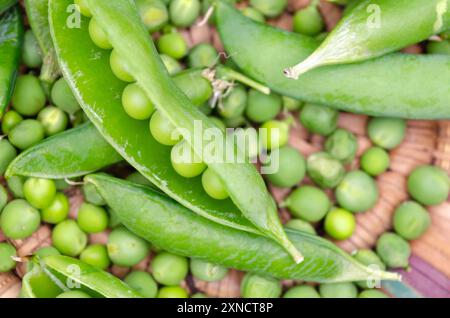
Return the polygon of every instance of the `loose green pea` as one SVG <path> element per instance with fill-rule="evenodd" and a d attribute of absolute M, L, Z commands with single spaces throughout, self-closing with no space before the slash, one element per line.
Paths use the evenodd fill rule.
<path fill-rule="evenodd" d="M 85 123 L 90 121 L 84 112 L 85 111 L 79 110 L 72 115 L 71 124 L 72 122 L 73 127 L 77 127 Z"/>
<path fill-rule="evenodd" d="M 37 114 L 45 105 L 46 101 L 46 97 L 44 91 L 38 78 L 32 75 L 20 75 L 17 80 L 12 98 L 12 106 L 16 111 L 22 115 L 27 116 L 33 116 Z"/>
<path fill-rule="evenodd" d="M 187 27 L 193 24 L 200 14 L 201 10 L 201 4 L 199 0 L 171 0 L 169 10 L 171 20 L 174 25 L 178 27 Z"/>
<path fill-rule="evenodd" d="M 319 34 L 324 28 L 324 24 L 323 19 L 316 5 L 313 4 L 304 9 L 297 11 L 293 19 L 293 27 L 294 31 L 303 34 L 307 35 L 312 36 Z"/>
<path fill-rule="evenodd" d="M 424 205 L 437 205 L 443 202 L 448 198 L 450 189 L 450 181 L 448 175 L 443 169 L 433 166 L 420 166 L 413 171 L 408 178 L 407 184 L 408 188 L 408 191 L 413 198 Z"/>
<path fill-rule="evenodd" d="M 242 14 L 247 17 L 253 20 L 258 22 L 265 23 L 265 18 L 263 14 L 259 11 L 251 7 L 246 7 L 241 9 Z"/>
<path fill-rule="evenodd" d="M 283 188 L 289 188 L 301 182 L 305 176 L 306 168 L 306 163 L 302 154 L 295 149 L 288 146 L 284 146 L 277 151 L 274 151 L 269 155 L 268 160 L 263 163 L 264 166 L 278 167 L 275 172 L 271 174 L 267 174 L 267 179 L 275 186 Z"/>
<path fill-rule="evenodd" d="M 55 298 L 92 298 L 91 296 L 84 292 L 75 290 L 70 290 L 72 291 L 69 291 L 62 293 Z"/>
<path fill-rule="evenodd" d="M 64 255 L 75 257 L 79 255 L 83 251 L 87 244 L 88 239 L 86 234 L 81 230 L 77 223 L 73 220 L 64 220 L 55 226 L 52 232 L 52 239 L 53 245 L 60 252 Z"/>
<path fill-rule="evenodd" d="M 110 60 L 110 64 L 112 71 L 116 77 L 125 82 L 134 82 L 134 79 L 130 72 L 125 60 L 119 56 L 115 49 L 111 51 Z"/>
<path fill-rule="evenodd" d="M 155 256 L 151 264 L 152 272 L 155 280 L 161 284 L 168 286 L 175 286 L 180 284 L 182 280 L 184 280 L 188 273 L 189 268 L 188 261 L 185 257 L 180 256 L 176 255 L 166 252 L 161 252 Z"/>
<path fill-rule="evenodd" d="M 306 185 L 298 188 L 291 193 L 288 197 L 283 204 L 288 208 L 292 215 L 296 217 L 300 218 L 309 222 L 315 222 L 321 220 L 327 213 L 330 208 L 331 203 L 327 195 L 321 190 L 315 187 Z"/>
<path fill-rule="evenodd" d="M 398 235 L 393 233 L 383 233 L 378 240 L 376 246 L 376 250 L 378 254 L 385 264 L 390 268 L 406 268 L 409 262 L 409 258 L 411 254 L 411 250 L 408 242 Z"/>
<path fill-rule="evenodd" d="M 341 181 L 344 178 L 345 170 L 341 162 L 333 157 L 329 154 L 324 152 L 320 152 L 312 154 L 308 157 L 307 162 L 307 173 L 314 182 L 318 185 L 323 188 L 333 188 L 337 186 Z"/>
<path fill-rule="evenodd" d="M 187 298 L 189 297 L 187 291 L 181 287 L 175 286 L 172 286 L 168 287 L 162 287 L 159 291 L 157 297 L 158 298 Z"/>
<path fill-rule="evenodd" d="M 23 187 L 25 180 L 25 178 L 21 176 L 12 176 L 7 179 L 7 185 L 9 189 L 15 198 L 24 198 Z"/>
<path fill-rule="evenodd" d="M 172 76 L 182 71 L 182 67 L 180 63 L 175 59 L 169 56 L 164 54 L 160 54 L 160 57 L 168 72 Z"/>
<path fill-rule="evenodd" d="M 358 292 L 356 286 L 352 283 L 331 283 L 327 284 L 320 284 L 319 289 L 321 297 L 326 298 L 357 298 L 358 294 Z"/>
<path fill-rule="evenodd" d="M 283 109 L 287 110 L 288 111 L 295 111 L 300 110 L 300 109 L 303 105 L 304 104 L 300 101 L 286 96 L 282 96 L 283 104 Z"/>
<path fill-rule="evenodd" d="M 239 117 L 231 118 L 223 118 L 223 121 L 226 126 L 227 127 L 231 128 L 235 128 L 243 126 L 247 123 L 246 118 L 243 116 L 237 116 Z"/>
<path fill-rule="evenodd" d="M 37 118 L 41 123 L 44 128 L 45 132 L 47 136 L 51 136 L 59 133 L 65 130 L 68 124 L 68 118 L 65 112 L 58 108 L 53 106 L 48 106 L 40 111 Z"/>
<path fill-rule="evenodd" d="M 70 186 L 65 179 L 56 179 L 54 180 L 56 188 L 58 191 L 62 191 L 66 190 L 71 187 Z"/>
<path fill-rule="evenodd" d="M 104 31 L 98 23 L 96 19 L 97 18 L 92 18 L 89 23 L 89 27 L 88 28 L 90 37 L 94 44 L 103 49 L 108 50 L 113 48 L 113 47 L 108 38 L 105 31 Z"/>
<path fill-rule="evenodd" d="M 207 169 L 203 172 L 202 177 L 202 184 L 205 191 L 208 195 L 217 200 L 222 200 L 228 198 L 229 196 L 228 192 L 221 179 L 210 169 Z"/>
<path fill-rule="evenodd" d="M 223 98 L 220 102 L 218 109 L 220 116 L 224 118 L 235 118 L 243 115 L 245 111 L 247 104 L 247 92 L 245 88 L 241 85 L 237 85 L 232 89 L 230 93 Z"/>
<path fill-rule="evenodd" d="M 182 35 L 177 32 L 173 32 L 166 34 L 162 35 L 157 41 L 157 47 L 160 53 L 167 55 L 177 60 L 183 58 L 188 52 L 188 47 L 186 42 Z"/>
<path fill-rule="evenodd" d="M 109 257 L 114 264 L 121 266 L 131 267 L 137 264 L 141 261 L 148 255 L 149 251 L 149 244 L 144 240 L 134 234 L 124 227 L 120 227 L 113 230 L 110 234 L 108 240 L 107 248 Z"/>
<path fill-rule="evenodd" d="M 34 254 L 36 256 L 43 258 L 49 256 L 57 255 L 61 255 L 61 254 L 55 247 L 51 246 L 46 246 L 48 247 L 43 247 L 38 249 Z"/>
<path fill-rule="evenodd" d="M 53 201 L 55 197 L 56 193 L 56 187 L 54 181 L 49 179 L 30 178 L 25 181 L 23 189 L 24 195 L 26 199 L 30 204 L 36 208 L 41 209 L 48 207 Z"/>
<path fill-rule="evenodd" d="M 300 286 L 296 286 L 291 288 L 284 294 L 283 298 L 320 298 L 320 296 L 316 289 L 314 287 L 306 285 L 302 285 Z"/>
<path fill-rule="evenodd" d="M 358 297 L 361 298 L 389 298 L 386 294 L 381 291 L 372 289 L 368 289 L 370 290 L 365 290 L 360 293 Z"/>
<path fill-rule="evenodd" d="M 99 206 L 106 205 L 106 203 L 104 199 L 98 191 L 96 187 L 89 183 L 87 183 L 83 185 L 82 189 L 85 200 L 89 203 Z"/>
<path fill-rule="evenodd" d="M 13 258 L 17 255 L 16 250 L 11 244 L 7 243 L 0 243 L 0 273 L 8 272 L 15 268 L 16 264 L 16 263 Z"/>
<path fill-rule="evenodd" d="M 181 76 L 181 75 L 174 78 L 174 82 L 183 92 L 191 101 L 194 105 L 198 106 L 204 104 L 209 100 L 213 93 L 213 88 L 211 82 L 204 77 L 200 75 L 194 76 Z"/>
<path fill-rule="evenodd" d="M 357 261 L 364 265 L 369 267 L 374 270 L 384 271 L 386 268 L 386 266 L 377 254 L 373 251 L 369 249 L 361 249 L 356 252 L 353 256 Z M 357 285 L 362 288 L 373 288 L 377 282 L 373 280 L 362 281 L 356 282 Z"/>
<path fill-rule="evenodd" d="M 283 12 L 287 5 L 287 0 L 250 0 L 250 2 L 251 6 L 255 8 L 263 14 L 268 17 L 271 18 L 275 17 L 279 15 Z"/>
<path fill-rule="evenodd" d="M 10 143 L 7 139 L 0 139 L 0 175 L 4 174 L 8 166 L 11 162 L 17 155 L 17 151 Z"/>
<path fill-rule="evenodd" d="M 165 117 L 158 111 L 155 111 L 151 118 L 149 126 L 152 136 L 160 143 L 167 146 L 172 146 L 178 143 L 182 139 L 181 135 L 177 133 L 176 127 Z"/>
<path fill-rule="evenodd" d="M 100 269 L 105 270 L 110 266 L 110 261 L 107 250 L 106 246 L 99 244 L 94 244 L 87 247 L 83 251 L 80 255 L 80 260 L 88 264 Z"/>
<path fill-rule="evenodd" d="M 87 4 L 87 0 L 75 0 L 75 3 L 78 7 L 81 14 L 87 17 L 91 17 L 92 15 L 89 8 Z"/>
<path fill-rule="evenodd" d="M 395 232 L 401 236 L 405 239 L 409 240 L 413 240 L 419 238 L 429 227 L 431 223 L 431 219 L 429 214 L 427 210 L 417 203 L 413 201 L 409 201 L 401 204 L 395 211 L 393 221 L 393 225 Z"/>
<path fill-rule="evenodd" d="M 190 68 L 198 68 L 211 67 L 217 62 L 218 58 L 218 53 L 216 49 L 212 45 L 205 43 L 201 43 L 192 48 L 188 56 L 188 64 Z"/>
<path fill-rule="evenodd" d="M 355 157 L 358 148 L 358 144 L 355 136 L 350 132 L 346 130 L 342 129 L 337 129 L 328 137 L 325 143 L 325 150 L 331 155 L 345 164 L 352 162 Z"/>
<path fill-rule="evenodd" d="M 254 89 L 250 89 L 248 96 L 248 100 L 246 112 L 246 116 L 252 121 L 258 123 L 262 123 L 272 119 L 276 117 L 282 108 L 282 97 L 274 93 L 267 95 L 258 91 Z"/>
<path fill-rule="evenodd" d="M 150 118 L 155 109 L 153 103 L 149 99 L 143 90 L 136 84 L 129 84 L 124 90 L 122 96 L 122 104 L 126 113 L 131 117 L 138 120 L 144 120 Z"/>
<path fill-rule="evenodd" d="M 387 149 L 392 149 L 398 146 L 403 140 L 405 135 L 406 127 L 406 123 L 403 119 L 389 118 L 372 118 L 369 122 L 367 130 L 369 138 L 371 139 L 373 143 L 380 147 Z"/>
<path fill-rule="evenodd" d="M 337 187 L 335 193 L 336 199 L 340 206 L 352 212 L 363 212 L 368 210 L 374 206 L 378 199 L 379 192 L 376 184 L 372 177 L 362 171 L 356 170 L 348 173 Z"/>
<path fill-rule="evenodd" d="M 385 172 L 389 167 L 390 163 L 390 159 L 389 155 L 383 148 L 377 147 L 372 147 L 365 151 L 361 158 L 360 163 L 362 169 L 368 174 L 373 176 L 377 176 Z"/>
<path fill-rule="evenodd" d="M 289 133 L 289 125 L 287 122 L 276 120 L 270 120 L 261 125 L 260 129 L 261 143 L 263 147 L 268 150 L 273 150 L 284 146 L 288 143 Z"/>
<path fill-rule="evenodd" d="M 309 223 L 300 219 L 292 219 L 286 223 L 284 227 L 288 228 L 304 232 L 314 235 L 318 234 L 317 233 L 314 227 Z"/>
<path fill-rule="evenodd" d="M 251 273 L 247 273 L 244 277 L 241 283 L 241 296 L 244 298 L 278 298 L 281 296 L 282 290 L 280 281 L 270 277 L 265 277 L 261 276 Z"/>
<path fill-rule="evenodd" d="M 22 60 L 25 65 L 29 68 L 36 68 L 42 66 L 42 53 L 34 34 L 30 29 L 25 32 L 24 41 L 22 55 Z"/>
<path fill-rule="evenodd" d="M 195 153 L 191 146 L 186 142 L 182 141 L 173 147 L 171 153 L 171 160 L 172 166 L 177 173 L 186 178 L 192 178 L 200 175 L 207 167 Z M 214 183 L 212 184 L 207 184 L 209 190 L 214 194 L 219 196 L 223 196 L 223 192 L 219 189 L 221 185 Z M 210 176 L 207 176 L 205 182 L 212 181 Z"/>
<path fill-rule="evenodd" d="M 339 240 L 343 240 L 347 239 L 352 236 L 356 227 L 356 220 L 354 215 L 350 212 L 346 210 L 338 208 L 335 208 L 328 213 L 325 218 L 324 224 L 324 228 L 327 234 L 333 238 Z"/>
<path fill-rule="evenodd" d="M 8 199 L 8 194 L 5 188 L 0 184 L 0 212 L 1 212 L 7 203 Z"/>
<path fill-rule="evenodd" d="M 124 282 L 126 283 L 140 294 L 146 298 L 155 298 L 158 293 L 158 288 L 157 284 L 150 274 L 146 272 L 142 271 L 133 271 L 124 278 Z"/>
<path fill-rule="evenodd" d="M 153 33 L 161 29 L 167 22 L 169 18 L 169 14 L 166 6 L 164 2 L 159 0 L 137 0 L 136 3 L 142 21 L 147 28 L 149 32 Z"/>
<path fill-rule="evenodd" d="M 18 113 L 15 111 L 11 110 L 4 114 L 4 115 L 2 119 L 1 126 L 2 130 L 4 134 L 8 134 L 13 128 L 23 120 L 23 117 Z"/>
<path fill-rule="evenodd" d="M 0 227 L 5 236 L 12 239 L 23 239 L 32 235 L 38 228 L 40 224 L 40 217 L 39 212 L 23 199 L 17 199 L 8 203 L 0 216 Z"/>
<path fill-rule="evenodd" d="M 46 207 L 41 210 L 41 216 L 43 221 L 52 224 L 56 224 L 61 222 L 66 219 L 69 213 L 70 209 L 69 200 L 63 193 L 59 192 L 55 194 L 55 195 L 50 205 Z"/>
<path fill-rule="evenodd" d="M 228 269 L 220 265 L 214 264 L 197 259 L 191 259 L 190 264 L 190 268 L 193 275 L 195 277 L 198 279 L 209 282 L 222 280 L 226 275 L 228 273 Z"/>
<path fill-rule="evenodd" d="M 450 41 L 448 40 L 444 40 L 440 41 L 429 41 L 426 48 L 428 54 L 433 54 L 450 55 Z"/>
<path fill-rule="evenodd" d="M 336 130 L 338 117 L 339 113 L 337 110 L 330 108 L 318 105 L 308 103 L 304 105 L 304 106 L 300 114 L 300 120 L 303 126 L 308 130 L 313 133 L 325 136 L 329 135 Z"/>
<path fill-rule="evenodd" d="M 208 298 L 205 294 L 201 293 L 196 293 L 192 295 L 191 298 Z"/>
<path fill-rule="evenodd" d="M 78 224 L 83 231 L 87 233 L 98 233 L 104 231 L 107 227 L 109 222 L 108 217 L 106 210 L 101 207 L 97 206 L 87 203 L 83 203 L 80 207 L 78 211 L 77 220 Z"/>
<path fill-rule="evenodd" d="M 45 132 L 44 128 L 40 122 L 36 120 L 31 119 L 27 119 L 22 121 L 11 130 L 9 134 L 9 140 L 11 144 L 20 149 L 23 150 L 27 149 L 37 144 L 42 141 L 45 137 Z"/>
<path fill-rule="evenodd" d="M 51 98 L 53 102 L 56 106 L 64 111 L 69 114 L 74 114 L 81 109 L 69 86 L 64 78 L 60 78 L 60 79 L 56 81 L 52 88 L 51 93 Z"/>

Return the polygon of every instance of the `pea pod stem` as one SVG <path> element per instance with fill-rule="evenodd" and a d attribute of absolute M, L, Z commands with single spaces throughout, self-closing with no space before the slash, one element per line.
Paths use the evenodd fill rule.
<path fill-rule="evenodd" d="M 216 65 L 217 76 L 224 79 L 225 80 L 231 80 L 239 82 L 259 91 L 264 94 L 269 95 L 271 92 L 270 88 L 248 77 L 243 74 L 225 66 L 221 65 Z"/>
<path fill-rule="evenodd" d="M 450 28 L 450 0 L 399 0 L 395 1 L 387 0 L 363 0 L 353 7 L 342 19 L 321 45 L 306 59 L 292 67 L 287 68 L 283 71 L 288 78 L 297 79 L 301 75 L 320 66 L 352 63 L 366 60 L 393 52 L 407 46 L 427 39 L 431 36 Z M 401 27 L 398 21 L 401 16 Z M 419 17 L 416 12 L 420 12 Z"/>
<path fill-rule="evenodd" d="M 146 187 L 108 176 L 95 174 L 85 177 L 85 181 L 94 185 L 102 195 L 110 207 L 115 210 L 122 223 L 132 231 L 158 247 L 176 254 L 195 258 L 241 270 L 254 272 L 283 279 L 296 279 L 319 282 L 331 282 L 356 281 L 369 279 L 392 280 L 401 280 L 397 273 L 377 272 L 363 266 L 332 243 L 317 236 L 297 231 L 287 230 L 290 239 L 305 256 L 305 261 L 297 265 L 285 250 L 273 241 L 267 238 L 221 225 L 206 219 L 190 211 L 169 198 Z"/>

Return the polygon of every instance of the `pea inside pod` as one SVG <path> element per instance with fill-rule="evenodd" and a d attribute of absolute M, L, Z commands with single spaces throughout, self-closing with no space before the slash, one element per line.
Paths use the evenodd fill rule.
<path fill-rule="evenodd" d="M 338 248 L 334 244 L 317 236 L 294 230 L 287 230 L 290 239 L 305 256 L 305 261 L 297 265 L 286 251 L 270 239 L 257 235 L 231 228 L 211 221 L 196 214 L 163 195 L 148 188 L 104 175 L 97 174 L 85 177 L 85 182 L 94 184 L 102 195 L 109 206 L 114 209 L 125 226 L 138 235 L 149 241 L 156 247 L 181 256 L 187 256 L 227 267 L 256 273 L 263 276 L 270 276 L 282 279 L 299 279 L 308 281 L 327 282 L 352 281 L 367 280 L 373 273 Z M 377 272 L 378 278 L 397 281 L 400 277 L 396 273 Z M 169 221 L 172 226 L 167 226 Z"/>
<path fill-rule="evenodd" d="M 145 176 L 174 197 L 178 197 L 180 192 L 193 188 L 188 185 L 175 191 L 168 186 L 174 178 L 157 178 L 149 169 L 149 163 L 155 162 L 155 140 L 142 130 L 143 126 L 125 116 L 111 105 L 111 100 L 115 99 L 116 93 L 123 91 L 124 83 L 113 79 L 108 57 L 106 61 L 104 53 L 95 47 L 86 31 L 86 19 L 81 29 L 64 28 L 68 14 L 66 8 L 70 1 L 63 0 L 50 2 L 50 20 L 52 35 L 63 72 L 84 110 L 108 142 Z M 117 1 L 112 4 L 108 1 L 87 1 L 89 9 L 107 35 L 117 55 L 126 64 L 126 69 L 139 84 L 159 111 L 177 128 L 182 128 L 194 136 L 194 122 L 202 122 L 200 133 L 204 139 L 206 129 L 218 129 L 216 125 L 200 112 L 175 85 L 168 75 L 141 21 L 135 7 L 129 1 Z M 278 218 L 276 207 L 266 188 L 263 180 L 252 164 L 218 163 L 205 159 L 205 163 L 219 176 L 228 192 L 232 201 L 249 222 L 243 228 L 269 236 L 285 247 L 298 262 L 303 258 L 287 238 Z M 104 76 L 110 85 L 110 91 L 105 96 L 81 78 L 97 79 Z M 191 203 L 187 205 L 206 216 L 205 209 L 199 209 L 197 205 L 203 205 L 204 193 L 194 197 L 190 192 Z M 160 152 L 158 160 L 167 163 L 170 159 L 166 148 Z M 93 52 L 97 53 L 96 63 L 83 65 L 80 61 L 87 61 Z M 235 215 L 219 221 L 234 226 Z M 191 146 L 197 155 L 202 156 L 203 152 L 195 142 Z M 135 138 L 146 140 L 141 142 Z M 79 76 L 83 67 L 82 77 Z M 183 198 L 182 203 L 188 203 Z M 132 53 L 128 48 L 133 47 Z M 106 104 L 100 102 L 108 100 Z"/>

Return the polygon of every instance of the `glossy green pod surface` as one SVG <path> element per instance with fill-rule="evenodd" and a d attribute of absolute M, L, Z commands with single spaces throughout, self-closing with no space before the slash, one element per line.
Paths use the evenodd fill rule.
<path fill-rule="evenodd" d="M 308 72 L 296 81 L 286 78 L 282 72 L 284 68 L 306 58 L 318 47 L 319 43 L 312 38 L 288 32 L 255 22 L 245 17 L 229 5 L 219 1 L 216 7 L 216 16 L 217 26 L 223 43 L 227 51 L 243 72 L 264 84 L 281 94 L 309 102 L 316 103 L 355 113 L 362 113 L 375 116 L 398 117 L 413 119 L 439 119 L 450 118 L 450 85 L 450 57 L 444 56 L 394 54 L 364 62 L 352 64 L 322 67 Z"/>
<path fill-rule="evenodd" d="M 399 276 L 394 273 L 382 272 L 375 274 L 330 242 L 317 236 L 293 230 L 287 230 L 288 236 L 295 245 L 303 254 L 305 258 L 304 262 L 296 264 L 289 255 L 277 244 L 271 240 L 261 236 L 227 227 L 204 218 L 190 211 L 169 198 L 148 188 L 108 176 L 96 174 L 84 177 L 85 182 L 94 184 L 109 206 L 116 211 L 119 218 L 123 224 L 138 235 L 146 239 L 156 246 L 160 248 L 176 254 L 195 258 L 229 267 L 284 279 L 299 279 L 308 281 L 323 282 L 353 281 L 364 280 L 377 275 L 381 279 L 398 280 Z"/>
<path fill-rule="evenodd" d="M 59 75 L 59 68 L 54 49 L 51 38 L 48 20 L 48 0 L 24 0 L 25 8 L 29 23 L 37 40 L 43 54 L 43 65 L 41 71 L 41 79 L 48 83 L 53 83 Z"/>
<path fill-rule="evenodd" d="M 109 145 L 92 124 L 88 123 L 48 138 L 35 146 L 24 151 L 11 162 L 5 174 L 6 177 L 17 175 L 40 178 L 61 179 L 82 176 L 98 170 L 123 160 L 121 156 Z"/>
<path fill-rule="evenodd" d="M 314 68 L 326 65 L 344 64 L 362 61 L 381 56 L 427 39 L 431 36 L 450 28 L 450 0 L 364 0 L 352 6 L 351 10 L 347 13 L 319 47 L 306 59 L 295 66 L 286 69 L 286 76 L 296 79 L 304 73 Z"/>
<path fill-rule="evenodd" d="M 120 99 L 120 93 L 127 84 L 115 78 L 109 66 L 109 52 L 99 49 L 91 42 L 87 29 L 88 20 L 83 18 L 80 28 L 68 28 L 66 22 L 69 14 L 66 10 L 71 1 L 67 0 L 51 0 L 49 7 L 51 31 L 60 65 L 65 77 L 85 112 L 108 142 L 133 166 L 163 191 L 190 209 L 214 221 L 251 232 L 268 234 L 273 228 L 285 246 L 289 244 L 286 239 L 278 217 L 274 201 L 268 193 L 262 178 L 251 164 L 212 164 L 225 183 L 235 204 L 230 200 L 217 201 L 209 197 L 203 189 L 200 178 L 186 179 L 176 173 L 170 163 L 170 148 L 160 144 L 149 134 L 147 122 L 134 121 L 123 111 Z M 178 127 L 186 128 L 191 131 L 194 120 L 200 120 L 205 128 L 216 128 L 215 124 L 202 114 L 174 84 L 165 70 L 147 33 L 141 23 L 133 3 L 125 0 L 112 3 L 108 1 L 97 1 L 89 2 L 90 8 L 108 34 L 110 41 L 121 56 L 127 59 L 130 70 L 158 109 Z M 292 245 L 292 254 L 297 253 Z M 246 217 L 252 218 L 253 225 Z M 240 211 L 245 211 L 245 218 Z"/>
<path fill-rule="evenodd" d="M 141 298 L 143 297 L 118 278 L 111 274 L 87 264 L 77 259 L 60 255 L 52 255 L 39 260 L 39 266 L 33 266 L 33 269 L 25 275 L 21 293 L 21 297 L 26 298 L 54 298 L 59 294 L 71 290 L 76 290 L 84 292 L 95 298 Z"/>
<path fill-rule="evenodd" d="M 18 9 L 19 8 L 12 8 L 0 17 L 0 119 L 11 97 L 15 80 L 21 57 L 21 50 L 24 32 L 23 27 L 22 18 Z"/>

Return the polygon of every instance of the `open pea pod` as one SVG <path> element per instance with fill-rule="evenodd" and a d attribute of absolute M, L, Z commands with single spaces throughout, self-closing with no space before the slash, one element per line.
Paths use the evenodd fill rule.
<path fill-rule="evenodd" d="M 397 117 L 413 119 L 439 119 L 450 118 L 450 109 L 449 105 L 450 95 L 450 57 L 446 56 L 393 54 L 360 63 L 322 67 L 304 74 L 297 80 L 288 79 L 283 74 L 283 69 L 309 56 L 320 44 L 316 39 L 288 32 L 255 22 L 244 16 L 237 10 L 219 0 L 216 5 L 216 22 L 222 42 L 234 61 L 245 74 L 268 86 L 278 93 L 305 101 L 324 105 L 355 113 L 362 113 L 375 116 Z"/>
<path fill-rule="evenodd" d="M 5 174 L 7 178 L 14 175 L 20 175 L 29 177 L 33 177 L 55 179 L 61 179 L 82 176 L 119 162 L 123 160 L 121 156 L 109 145 L 96 129 L 94 125 L 88 123 L 64 132 L 47 139 L 33 147 L 28 149 L 15 158 L 10 164 Z"/>
<path fill-rule="evenodd" d="M 0 119 L 2 116 L 4 111 L 10 100 L 18 68 L 20 62 L 22 42 L 23 42 L 23 32 L 24 34 L 22 19 L 18 7 L 12 8 L 0 17 Z"/>
<path fill-rule="evenodd" d="M 48 20 L 48 0 L 25 0 L 25 7 L 29 23 L 37 40 L 43 54 L 43 64 L 40 77 L 44 82 L 51 84 L 58 78 L 60 72 L 56 56 L 52 42 L 50 32 Z"/>
<path fill-rule="evenodd" d="M 60 294 L 67 291 L 74 290 L 82 291 L 96 298 L 142 298 L 142 296 L 118 278 L 104 271 L 73 258 L 60 255 L 54 255 L 40 259 L 38 265 L 25 275 L 21 293 L 21 297 L 26 298 L 54 298 Z"/>
<path fill-rule="evenodd" d="M 17 0 L 0 0 L 0 15 L 11 7 L 19 1 Z"/>
<path fill-rule="evenodd" d="M 331 282 L 356 281 L 369 279 L 396 280 L 400 278 L 397 274 L 377 271 L 372 270 L 363 266 L 332 243 L 318 236 L 292 230 L 286 230 L 290 239 L 306 258 L 302 263 L 296 264 L 286 251 L 272 240 L 261 236 L 224 226 L 197 215 L 166 196 L 148 188 L 119 179 L 99 174 L 85 176 L 85 182 L 94 184 L 109 206 L 116 211 L 119 218 L 124 225 L 132 231 L 158 247 L 176 254 L 200 259 L 228 267 L 275 277 L 282 279 L 293 279 L 320 282 Z"/>
<path fill-rule="evenodd" d="M 211 198 L 203 190 L 200 178 L 188 179 L 179 176 L 172 168 L 170 162 L 170 147 L 165 147 L 154 140 L 148 130 L 148 123 L 131 119 L 122 109 L 120 96 L 126 84 L 115 78 L 109 66 L 109 52 L 97 48 L 90 39 L 87 28 L 89 20 L 82 18 L 80 27 L 70 28 L 65 24 L 71 12 L 66 9 L 72 2 L 68 0 L 50 0 L 49 19 L 53 41 L 62 71 L 84 111 L 108 142 L 133 166 L 163 191 L 195 212 L 222 224 L 269 236 L 284 246 L 296 260 L 301 261 L 301 256 L 287 238 L 278 218 L 276 206 L 256 168 L 250 163 L 243 164 L 206 162 L 210 168 L 220 177 L 229 193 L 231 200 L 218 201 Z M 87 2 L 92 13 L 106 33 L 115 50 L 126 62 L 131 73 L 161 113 L 166 117 L 178 128 L 183 128 L 195 137 L 194 122 L 201 123 L 200 134 L 204 139 L 204 129 L 214 129 L 222 133 L 215 123 L 200 112 L 170 78 L 147 32 L 142 24 L 134 3 L 127 0 L 107 1 L 98 0 Z M 203 154 L 195 142 L 192 149 L 198 154 Z"/>

